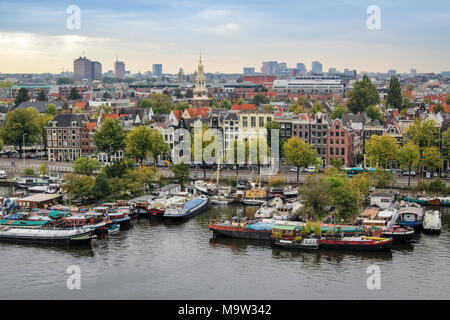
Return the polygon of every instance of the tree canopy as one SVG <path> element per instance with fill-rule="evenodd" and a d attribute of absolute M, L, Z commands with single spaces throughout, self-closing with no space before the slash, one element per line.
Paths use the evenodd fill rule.
<path fill-rule="evenodd" d="M 364 74 L 363 78 L 355 83 L 354 88 L 349 94 L 349 98 L 348 107 L 351 112 L 355 114 L 361 112 L 365 112 L 366 108 L 374 105 L 378 104 L 380 100 L 378 92 L 376 88 L 372 83 L 368 76 Z"/>

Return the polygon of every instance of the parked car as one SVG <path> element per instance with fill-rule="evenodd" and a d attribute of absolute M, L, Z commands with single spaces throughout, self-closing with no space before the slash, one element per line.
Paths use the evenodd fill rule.
<path fill-rule="evenodd" d="M 304 170 L 305 172 L 310 173 L 314 173 L 316 169 L 316 167 L 314 166 L 310 166 Z"/>
<path fill-rule="evenodd" d="M 415 171 L 403 171 L 402 174 L 404 176 L 414 176 L 416 175 Z"/>
<path fill-rule="evenodd" d="M 6 179 L 7 175 L 5 171 L 4 170 L 0 170 L 0 179 Z"/>

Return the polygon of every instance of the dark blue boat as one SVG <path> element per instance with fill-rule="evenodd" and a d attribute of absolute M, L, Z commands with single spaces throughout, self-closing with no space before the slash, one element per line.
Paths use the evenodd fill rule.
<path fill-rule="evenodd" d="M 171 208 L 167 209 L 163 215 L 163 219 L 164 218 L 171 220 L 178 220 L 187 219 L 191 217 L 205 209 L 206 209 L 209 202 L 209 198 L 205 195 L 201 195 L 186 202 L 183 208 L 177 209 L 179 208 Z"/>

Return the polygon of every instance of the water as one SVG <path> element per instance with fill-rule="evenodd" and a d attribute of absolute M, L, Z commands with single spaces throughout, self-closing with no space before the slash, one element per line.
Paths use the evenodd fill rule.
<path fill-rule="evenodd" d="M 449 278 L 450 254 L 449 250 L 450 230 L 450 211 L 442 212 L 443 228 L 441 235 L 418 235 L 412 245 L 396 245 L 390 253 L 303 252 L 274 249 L 267 243 L 247 240 L 220 238 L 213 239 L 207 224 L 214 218 L 231 218 L 238 210 L 241 214 L 252 215 L 256 209 L 231 206 L 213 207 L 186 222 L 167 223 L 145 219 L 136 220 L 132 228 L 98 241 L 92 249 L 69 249 L 0 243 L 0 299 L 204 299 L 353 299 L 357 298 L 392 299 L 450 299 Z M 66 272 L 68 265 L 78 265 L 81 270 L 81 290 L 68 290 L 65 282 L 69 276 Z M 368 290 L 366 283 L 370 274 L 366 273 L 367 267 L 374 264 L 381 268 L 381 289 Z"/>

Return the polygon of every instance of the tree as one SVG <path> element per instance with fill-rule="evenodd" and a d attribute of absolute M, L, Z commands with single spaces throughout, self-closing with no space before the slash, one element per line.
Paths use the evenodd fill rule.
<path fill-rule="evenodd" d="M 73 80 L 67 77 L 62 77 L 57 79 L 57 83 L 58 85 L 67 84 L 73 84 Z"/>
<path fill-rule="evenodd" d="M 48 162 L 44 162 L 40 164 L 40 166 L 39 170 L 42 175 L 47 176 L 49 175 L 49 169 Z"/>
<path fill-rule="evenodd" d="M 91 159 L 84 157 L 80 157 L 74 161 L 73 172 L 77 174 L 88 175 L 92 175 L 96 170 L 100 169 L 100 165 L 99 161 L 95 159 Z"/>
<path fill-rule="evenodd" d="M 40 136 L 40 131 L 39 127 L 35 118 L 34 119 L 35 114 L 28 109 L 17 109 L 10 112 L 7 119 L 5 124 L 2 129 L 1 136 L 3 140 L 6 145 L 10 145 L 19 146 L 20 153 L 22 153 L 23 141 L 25 137 L 25 144 L 34 143 Z"/>
<path fill-rule="evenodd" d="M 46 109 L 46 113 L 50 115 L 55 116 L 58 114 L 58 109 L 56 105 L 52 103 L 48 104 Z"/>
<path fill-rule="evenodd" d="M 256 105 L 259 106 L 262 104 L 268 104 L 270 102 L 269 98 L 264 95 L 260 94 L 255 94 L 257 95 L 254 95 L 251 101 L 251 103 Z"/>
<path fill-rule="evenodd" d="M 404 133 L 404 137 L 405 143 L 411 141 L 418 145 L 422 153 L 425 148 L 431 146 L 435 146 L 439 144 L 439 136 L 437 133 L 437 125 L 435 121 L 431 120 L 424 120 L 416 119 L 413 123 L 409 125 L 409 126 Z"/>
<path fill-rule="evenodd" d="M 336 159 L 331 159 L 330 162 L 331 165 L 339 170 L 341 170 L 343 166 L 344 165 L 343 160 L 342 158 L 334 158 Z"/>
<path fill-rule="evenodd" d="M 189 88 L 189 90 L 188 88 L 185 95 L 185 99 L 186 98 L 190 99 L 193 98 L 193 90 Z"/>
<path fill-rule="evenodd" d="M 349 93 L 349 98 L 348 107 L 351 112 L 356 114 L 357 113 L 365 111 L 367 107 L 378 104 L 380 100 L 378 92 L 376 88 L 372 83 L 367 75 L 364 75 L 362 80 L 356 82 L 354 86 L 354 90 Z"/>
<path fill-rule="evenodd" d="M 338 187 L 331 191 L 333 202 L 338 218 L 344 221 L 350 222 L 353 217 L 359 212 L 359 205 L 358 207 L 359 199 L 358 192 L 350 187 L 349 182 L 344 185 Z"/>
<path fill-rule="evenodd" d="M 156 164 L 159 156 L 165 154 L 165 155 L 169 154 L 170 151 L 168 146 L 164 140 L 163 136 L 162 135 L 159 131 L 155 130 L 151 130 L 151 138 L 150 142 L 151 142 L 150 152 L 152 155 L 154 160 L 155 166 Z"/>
<path fill-rule="evenodd" d="M 286 161 L 284 162 L 288 165 L 294 165 L 297 169 L 297 182 L 299 179 L 299 172 L 300 168 L 304 168 L 316 163 L 317 152 L 312 146 L 303 140 L 295 136 L 284 142 L 283 149 Z"/>
<path fill-rule="evenodd" d="M 448 128 L 442 135 L 442 154 L 445 159 L 448 159 L 450 155 L 450 128 Z"/>
<path fill-rule="evenodd" d="M 28 94 L 28 89 L 26 88 L 20 88 L 16 96 L 15 101 L 15 105 L 16 107 L 20 105 L 23 102 L 29 101 L 30 98 Z"/>
<path fill-rule="evenodd" d="M 153 112 L 156 114 L 169 114 L 173 109 L 174 108 L 173 103 L 170 98 L 170 97 L 164 94 L 153 93 L 149 98 L 150 99 L 146 99 L 142 100 L 140 107 L 145 108 L 152 108 Z"/>
<path fill-rule="evenodd" d="M 246 104 L 246 101 L 241 97 L 240 96 L 237 102 L 238 105 L 241 105 Z"/>
<path fill-rule="evenodd" d="M 142 161 L 147 155 L 151 151 L 152 145 L 151 143 L 152 133 L 150 129 L 143 126 L 133 128 L 128 134 L 125 140 L 126 144 L 126 152 L 132 156 L 136 159 L 136 161 L 142 162 Z"/>
<path fill-rule="evenodd" d="M 398 149 L 398 146 L 395 138 L 391 136 L 387 135 L 377 136 L 379 135 L 372 135 L 366 144 L 366 152 L 368 161 L 371 166 L 376 167 L 387 168 L 390 162 L 390 161 L 394 160 Z"/>
<path fill-rule="evenodd" d="M 296 104 L 292 105 L 289 109 L 289 111 L 295 113 L 293 114 L 297 115 L 301 113 L 307 113 L 307 111 L 303 105 L 299 104 Z"/>
<path fill-rule="evenodd" d="M 73 87 L 70 89 L 69 100 L 77 100 L 81 99 L 81 96 L 80 95 L 77 87 Z"/>
<path fill-rule="evenodd" d="M 384 117 L 379 108 L 374 106 L 369 106 L 366 110 L 365 112 L 369 118 L 373 121 L 378 120 L 380 123 L 381 125 L 384 121 Z"/>
<path fill-rule="evenodd" d="M 411 141 L 409 141 L 401 148 L 397 154 L 397 159 L 399 162 L 401 168 L 410 172 L 412 171 L 412 168 L 416 168 L 418 166 L 420 159 L 420 150 L 418 146 Z M 408 188 L 410 185 L 410 179 L 411 175 L 409 173 L 408 175 Z"/>
<path fill-rule="evenodd" d="M 445 110 L 442 104 L 438 103 L 439 104 L 435 104 L 433 108 L 433 113 L 437 114 L 438 113 L 440 112 L 445 113 Z"/>
<path fill-rule="evenodd" d="M 263 108 L 264 111 L 275 111 L 275 107 L 271 105 L 265 105 Z"/>
<path fill-rule="evenodd" d="M 349 111 L 347 107 L 343 105 L 337 105 L 332 112 L 330 116 L 333 120 L 337 118 L 340 119 L 341 119 L 343 115 L 349 113 Z"/>
<path fill-rule="evenodd" d="M 225 99 L 221 102 L 220 106 L 221 104 L 221 108 L 224 108 L 230 110 L 232 109 L 232 103 L 227 99 Z"/>
<path fill-rule="evenodd" d="M 184 181 L 188 179 L 189 175 L 189 164 L 183 163 L 179 163 L 181 164 L 175 164 L 172 169 L 172 171 L 174 174 L 175 179 L 177 179 L 180 183 L 182 186 L 184 183 Z"/>
<path fill-rule="evenodd" d="M 38 95 L 37 97 L 37 101 L 45 101 L 49 100 L 47 98 L 47 96 L 43 90 L 41 90 Z"/>
<path fill-rule="evenodd" d="M 332 204 L 332 200 L 330 192 L 331 187 L 330 183 L 324 179 L 316 179 L 311 176 L 306 179 L 306 181 L 303 187 L 299 188 L 299 196 L 302 200 L 304 205 L 304 210 L 308 217 L 309 218 L 315 217 L 319 219 L 323 218 L 326 212 L 325 207 L 326 207 Z"/>
<path fill-rule="evenodd" d="M 107 176 L 104 172 L 103 172 L 99 174 L 95 180 L 95 183 L 92 189 L 92 196 L 97 200 L 102 200 L 109 196 L 112 192 L 111 185 L 110 187 L 110 182 Z"/>
<path fill-rule="evenodd" d="M 115 161 L 111 164 L 106 165 L 108 166 L 103 167 L 102 171 L 106 174 L 108 178 L 120 178 L 126 174 L 129 171 L 134 169 L 134 161 L 131 159 L 127 158 L 121 161 Z"/>
<path fill-rule="evenodd" d="M 325 111 L 321 103 L 317 101 L 316 100 L 313 104 L 313 108 L 311 108 L 310 112 L 312 113 L 310 114 L 315 114 L 321 112 L 321 113 L 325 113 Z"/>
<path fill-rule="evenodd" d="M 181 99 L 183 98 L 183 94 L 181 93 L 181 89 L 179 88 L 177 88 L 174 93 L 174 94 L 177 99 Z"/>
<path fill-rule="evenodd" d="M 398 109 L 402 110 L 406 110 L 414 107 L 414 103 L 412 101 L 409 97 L 404 97 L 402 101 L 402 104 L 400 108 Z"/>
<path fill-rule="evenodd" d="M 429 146 L 431 147 L 426 147 L 423 152 L 424 164 L 429 171 L 433 172 L 438 169 L 441 169 L 443 166 L 443 162 L 440 151 L 439 150 L 436 146 Z"/>
<path fill-rule="evenodd" d="M 394 75 L 391 78 L 386 101 L 386 105 L 395 108 L 399 108 L 399 110 L 402 106 L 402 99 L 400 83 L 398 78 Z"/>
<path fill-rule="evenodd" d="M 189 106 L 187 102 L 183 101 L 181 102 L 179 102 L 175 104 L 174 109 L 175 110 L 182 110 L 182 111 L 186 109 L 189 109 Z"/>
<path fill-rule="evenodd" d="M 63 192 L 68 193 L 69 199 L 72 198 L 79 199 L 83 202 L 87 201 L 92 195 L 92 190 L 94 186 L 95 182 L 93 177 L 85 175 L 80 175 L 72 173 L 66 175 L 65 179 L 66 181 L 62 186 Z"/>
<path fill-rule="evenodd" d="M 117 119 L 107 118 L 103 122 L 99 130 L 96 131 L 94 135 L 94 141 L 98 151 L 107 153 L 110 156 L 120 150 L 125 150 L 125 141 L 126 135 L 124 130 Z"/>
<path fill-rule="evenodd" d="M 47 134 L 46 133 L 46 127 L 49 123 L 50 121 L 54 119 L 54 115 L 48 114 L 49 113 L 42 114 L 37 111 L 38 110 L 32 107 L 30 107 L 26 109 L 31 115 L 38 128 L 39 134 L 36 138 L 36 142 L 44 142 L 46 141 Z M 45 143 L 44 143 L 44 147 L 47 151 L 47 147 Z"/>

